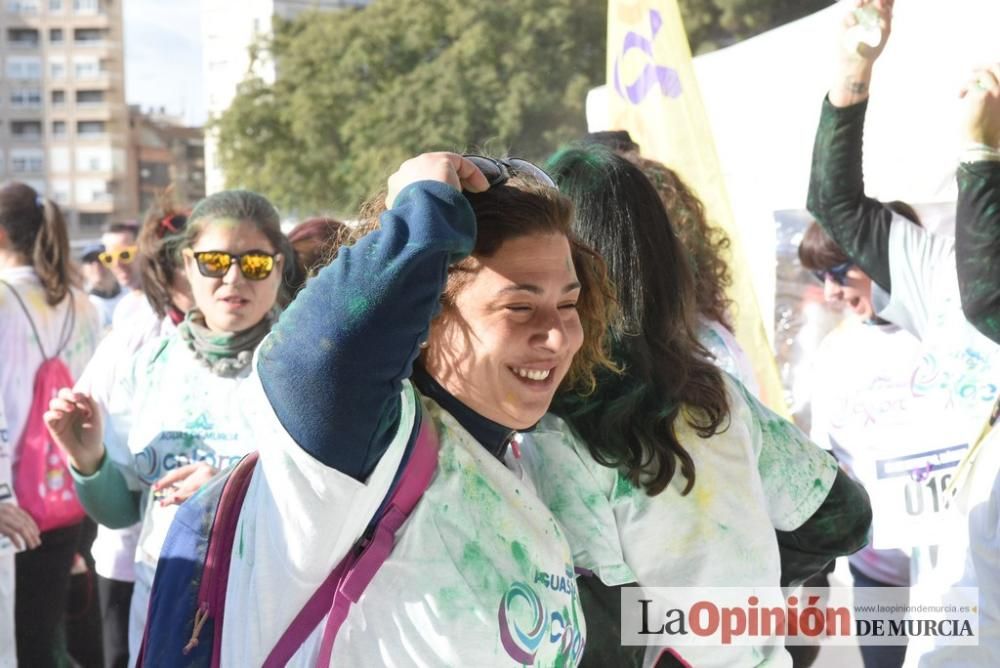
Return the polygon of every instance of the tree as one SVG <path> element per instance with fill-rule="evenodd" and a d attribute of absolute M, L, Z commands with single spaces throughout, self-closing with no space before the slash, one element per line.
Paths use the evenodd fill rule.
<path fill-rule="evenodd" d="M 308 14 L 292 22 L 276 22 L 274 36 L 260 46 L 275 62 L 278 75 L 272 84 L 252 75 L 240 87 L 232 105 L 217 121 L 221 162 L 230 185 L 250 188 L 266 194 L 285 212 L 354 211 L 359 202 L 383 185 L 386 177 L 405 158 L 426 150 L 473 150 L 482 147 L 535 160 L 541 159 L 563 142 L 585 133 L 584 103 L 587 90 L 605 80 L 606 0 L 511 0 L 501 3 L 478 0 L 381 0 L 359 10 Z"/>
<path fill-rule="evenodd" d="M 230 108 L 218 120 L 220 159 L 230 186 L 248 187 L 268 195 L 285 213 L 354 212 L 359 202 L 382 186 L 386 177 L 401 161 L 421 151 L 489 149 L 539 161 L 563 142 L 585 133 L 584 103 L 587 91 L 605 80 L 607 0 L 377 0 L 363 9 L 302 15 L 293 22 L 276 21 L 274 35 L 250 51 L 274 60 L 278 74 L 274 84 L 252 75 L 242 84 Z M 831 0 L 678 0 L 693 51 L 699 54 L 731 43 L 828 6 Z"/>
<path fill-rule="evenodd" d="M 834 0 L 678 0 L 692 52 L 696 54 L 705 53 L 734 43 L 815 12 L 832 4 Z"/>

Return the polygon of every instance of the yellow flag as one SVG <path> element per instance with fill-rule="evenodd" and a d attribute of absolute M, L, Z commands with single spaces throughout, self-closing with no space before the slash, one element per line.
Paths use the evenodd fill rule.
<path fill-rule="evenodd" d="M 709 218 L 727 232 L 732 241 L 730 266 L 734 280 L 728 294 L 737 306 L 733 315 L 737 339 L 751 359 L 764 401 L 782 415 L 788 415 L 773 353 L 767 339 L 724 182 L 710 127 L 695 77 L 690 49 L 676 0 L 609 0 L 608 71 L 609 129 L 626 129 L 640 146 L 642 155 L 662 162 L 678 172 L 704 202 Z"/>

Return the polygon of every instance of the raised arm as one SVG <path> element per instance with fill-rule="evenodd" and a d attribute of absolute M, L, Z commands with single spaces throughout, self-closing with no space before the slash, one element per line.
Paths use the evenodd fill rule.
<path fill-rule="evenodd" d="M 956 256 L 962 307 L 967 319 L 981 332 L 995 342 L 1000 343 L 1000 63 L 974 72 L 972 80 L 962 93 L 966 103 L 965 136 L 968 146 L 957 174 L 959 191 L 956 212 Z"/>
<path fill-rule="evenodd" d="M 865 195 L 862 166 L 862 150 L 864 123 L 873 65 L 887 43 L 891 28 L 892 0 L 875 0 L 862 3 L 878 12 L 881 42 L 873 48 L 863 43 L 849 44 L 852 26 L 858 22 L 853 13 L 848 15 L 842 28 L 842 42 L 834 82 L 823 105 L 814 145 L 807 206 L 820 224 L 857 265 L 887 292 L 891 290 L 889 267 L 889 230 L 893 215 L 891 210 L 880 202 Z"/>
<path fill-rule="evenodd" d="M 390 180 L 391 209 L 382 215 L 380 228 L 345 250 L 300 292 L 261 347 L 258 368 L 263 388 L 281 424 L 299 446 L 323 464 L 363 481 L 376 465 L 392 439 L 399 419 L 401 385 L 409 375 L 439 304 L 449 265 L 473 251 L 476 227 L 473 211 L 459 189 L 484 190 L 487 183 L 475 167 L 455 154 L 427 154 L 406 162 Z"/>

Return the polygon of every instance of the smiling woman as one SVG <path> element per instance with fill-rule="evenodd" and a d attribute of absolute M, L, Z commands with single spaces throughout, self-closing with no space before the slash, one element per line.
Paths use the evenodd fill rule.
<path fill-rule="evenodd" d="M 149 593 L 164 538 L 178 506 L 217 472 L 253 449 L 249 427 L 236 392 L 250 375 L 250 359 L 277 317 L 284 268 L 295 258 L 279 226 L 279 214 L 264 197 L 248 191 L 222 191 L 198 203 L 181 231 L 163 238 L 162 255 L 183 264 L 195 305 L 174 332 L 143 345 L 132 357 L 108 395 L 98 400 L 90 393 L 63 390 L 51 404 L 45 418 L 53 437 L 68 452 L 78 493 L 90 516 L 109 528 L 123 528 L 142 520 L 136 552 L 135 584 L 129 625 L 130 653 L 135 657 L 145 622 Z"/>
<path fill-rule="evenodd" d="M 557 190 L 504 161 L 502 176 L 487 179 L 476 164 L 452 153 L 423 154 L 403 164 L 392 178 L 379 225 L 310 280 L 261 347 L 258 364 L 260 386 L 246 396 L 263 446 L 239 516 L 239 548 L 233 548 L 225 598 L 225 626 L 208 624 L 191 653 L 183 657 L 197 607 L 190 595 L 189 552 L 166 555 L 157 574 L 147 654 L 166 664 L 211 658 L 207 633 L 221 634 L 220 665 L 368 665 L 573 666 L 583 654 L 585 631 L 566 539 L 518 459 L 515 432 L 532 427 L 544 414 L 560 385 L 590 390 L 596 365 L 606 363 L 601 346 L 609 303 L 602 262 L 573 236 L 571 206 Z M 300 627 L 306 604 L 370 523 L 425 427 L 437 434 L 438 456 L 432 481 L 400 529 L 391 552 L 351 608 L 337 608 L 344 624 L 291 641 L 284 630 Z M 184 546 L 186 526 L 201 526 L 186 515 L 172 527 L 172 545 Z"/>

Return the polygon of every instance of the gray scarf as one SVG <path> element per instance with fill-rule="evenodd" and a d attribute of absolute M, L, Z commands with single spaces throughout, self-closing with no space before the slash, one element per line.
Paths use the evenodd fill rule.
<path fill-rule="evenodd" d="M 178 327 L 178 332 L 198 360 L 207 367 L 216 375 L 229 378 L 235 377 L 250 364 L 255 348 L 270 330 L 280 311 L 279 307 L 275 307 L 253 327 L 243 331 L 222 333 L 210 330 L 205 324 L 204 315 L 197 309 L 192 309 Z"/>

